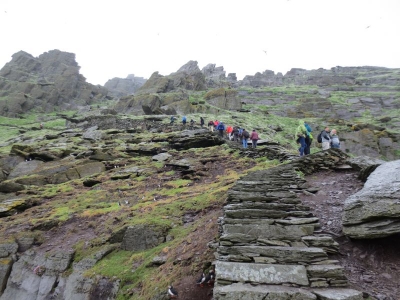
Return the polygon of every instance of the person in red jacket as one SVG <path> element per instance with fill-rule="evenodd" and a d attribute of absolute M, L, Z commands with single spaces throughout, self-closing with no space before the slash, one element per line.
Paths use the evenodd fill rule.
<path fill-rule="evenodd" d="M 231 126 L 227 126 L 226 131 L 228 139 L 229 140 L 231 140 L 232 130 L 233 132 L 233 127 Z"/>
<path fill-rule="evenodd" d="M 255 129 L 254 128 L 250 136 L 250 140 L 252 141 L 252 148 L 256 148 L 257 144 L 257 142 L 259 139 L 258 133 L 257 133 Z"/>

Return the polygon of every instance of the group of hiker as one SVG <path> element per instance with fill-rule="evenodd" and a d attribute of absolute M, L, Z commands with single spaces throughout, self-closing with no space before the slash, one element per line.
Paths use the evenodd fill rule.
<path fill-rule="evenodd" d="M 218 131 L 220 137 L 222 138 L 226 137 L 229 140 L 238 142 L 243 144 L 243 148 L 248 148 L 248 140 L 250 139 L 252 143 L 252 148 L 256 148 L 258 140 L 260 139 L 258 134 L 254 128 L 251 133 L 250 133 L 243 128 L 236 126 L 225 125 L 224 123 L 217 120 L 213 121 L 211 119 L 208 123 L 208 127 L 211 132 L 215 130 Z"/>
<path fill-rule="evenodd" d="M 251 133 L 245 130 L 245 129 L 238 126 L 233 126 L 227 125 L 220 121 L 216 120 L 211 120 L 207 123 L 208 129 L 212 132 L 217 131 L 221 138 L 225 138 L 231 141 L 235 141 L 242 144 L 244 148 L 248 148 L 248 142 L 250 139 L 252 148 L 256 148 L 258 140 L 260 139 L 259 135 L 254 128 Z M 204 118 L 200 116 L 200 126 L 203 128 L 205 124 Z M 170 120 L 170 124 L 174 124 L 177 118 L 175 116 L 171 116 Z M 182 125 L 186 126 L 187 122 L 186 116 L 182 116 Z M 192 129 L 196 123 L 192 118 L 189 123 Z"/>
<path fill-rule="evenodd" d="M 310 148 L 312 144 L 313 139 L 312 130 L 309 124 L 303 120 L 299 120 L 299 124 L 296 130 L 295 136 L 297 144 L 300 144 L 299 151 L 299 155 L 302 156 L 310 154 Z M 330 148 L 340 148 L 340 142 L 339 138 L 337 134 L 337 130 L 335 129 L 330 130 L 329 127 L 325 127 L 325 128 L 319 135 L 318 133 L 317 142 L 322 144 L 322 150 L 326 150 Z"/>

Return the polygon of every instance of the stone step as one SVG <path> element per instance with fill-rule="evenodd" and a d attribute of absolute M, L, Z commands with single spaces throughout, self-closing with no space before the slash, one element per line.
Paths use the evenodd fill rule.
<path fill-rule="evenodd" d="M 302 241 L 308 246 L 313 247 L 318 247 L 322 248 L 329 253 L 338 253 L 339 249 L 339 245 L 331 236 L 325 235 L 315 235 L 311 236 L 306 236 L 302 237 Z"/>
<path fill-rule="evenodd" d="M 285 192 L 285 197 L 278 197 L 277 193 L 266 193 L 266 191 L 257 192 L 251 191 L 234 190 L 230 190 L 228 193 L 228 203 L 234 202 L 251 201 L 272 202 L 276 202 L 294 204 L 298 204 L 302 201 L 293 193 Z"/>
<path fill-rule="evenodd" d="M 318 300 L 363 300 L 363 293 L 359 291 L 353 289 L 343 288 L 328 288 L 324 289 L 313 289 L 312 292 L 318 296 Z"/>
<path fill-rule="evenodd" d="M 269 210 L 265 209 L 234 209 L 228 210 L 224 209 L 225 217 L 230 218 L 240 219 L 255 218 L 269 218 L 282 219 L 290 217 L 305 217 L 303 218 L 313 217 L 313 214 L 309 211 L 296 210 L 290 211 L 275 210 L 273 209 Z"/>
<path fill-rule="evenodd" d="M 314 225 L 309 224 L 299 225 L 290 225 L 286 226 L 277 224 L 270 224 L 272 225 L 264 224 L 250 224 L 246 225 L 236 224 L 226 224 L 222 226 L 224 234 L 221 236 L 221 240 L 229 241 L 229 234 L 243 234 L 254 238 L 255 239 L 268 239 L 288 241 L 301 241 L 302 237 L 312 235 L 314 230 Z"/>
<path fill-rule="evenodd" d="M 230 257 L 234 258 L 237 256 L 242 256 L 256 262 L 264 263 L 291 264 L 289 263 L 309 264 L 319 262 L 328 259 L 327 253 L 320 248 L 300 247 L 263 246 L 256 246 L 251 245 L 247 246 L 238 246 L 226 247 L 220 246 L 217 251 L 220 255 L 219 260 L 224 260 L 225 256 L 227 260 L 231 260 Z"/>
<path fill-rule="evenodd" d="M 268 203 L 249 201 L 245 201 L 247 202 L 236 203 L 232 203 L 225 206 L 224 209 L 226 211 L 230 210 L 249 209 L 271 210 L 274 210 L 287 212 L 289 211 L 298 210 L 296 205 L 292 204 L 278 203 Z"/>
<path fill-rule="evenodd" d="M 310 278 L 322 278 L 331 279 L 342 280 L 346 280 L 346 278 L 344 274 L 344 271 L 342 266 L 329 264 L 330 265 L 310 265 L 306 267 L 309 277 Z"/>
<path fill-rule="evenodd" d="M 254 263 L 224 262 L 218 260 L 215 264 L 216 278 L 217 282 L 231 283 L 242 282 L 256 283 L 273 284 L 295 284 L 301 286 L 307 286 L 309 283 L 305 266 L 299 265 L 262 264 Z"/>
<path fill-rule="evenodd" d="M 249 284 L 239 283 L 229 285 L 225 286 L 215 286 L 213 292 L 213 299 L 218 300 L 241 300 L 245 299 L 258 300 L 296 299 L 301 300 L 315 300 L 317 299 L 316 295 L 304 289 L 284 286 L 264 285 L 258 285 L 254 286 Z"/>

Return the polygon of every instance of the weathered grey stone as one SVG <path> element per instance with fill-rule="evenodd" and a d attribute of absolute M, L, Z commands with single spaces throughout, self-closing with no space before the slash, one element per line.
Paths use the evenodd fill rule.
<path fill-rule="evenodd" d="M 15 254 L 18 250 L 18 244 L 14 242 L 12 242 L 8 243 L 0 244 L 0 253 L 2 253 L 7 254 L 3 257 L 10 255 L 8 254 Z"/>
<path fill-rule="evenodd" d="M 0 183 L 0 192 L 5 193 L 12 193 L 20 191 L 25 189 L 25 186 L 23 185 L 10 180 L 8 180 Z"/>
<path fill-rule="evenodd" d="M 345 276 L 343 271 L 343 267 L 336 265 L 309 265 L 311 266 L 307 266 L 307 271 L 309 275 L 309 277 L 320 278 L 330 278 L 341 279 L 345 279 Z"/>
<path fill-rule="evenodd" d="M 33 160 L 31 161 L 24 161 L 19 163 L 10 173 L 8 177 L 10 179 L 16 178 L 22 176 L 31 174 L 36 170 L 45 164 L 45 163 L 39 160 Z"/>
<path fill-rule="evenodd" d="M 376 169 L 369 177 L 362 190 L 346 199 L 344 207 L 344 212 L 342 220 L 343 224 L 343 232 L 352 238 L 362 239 L 363 238 L 372 238 L 385 237 L 400 232 L 400 160 L 384 163 Z"/>
<path fill-rule="evenodd" d="M 320 220 L 318 218 L 314 217 L 310 218 L 290 218 L 283 220 L 276 220 L 275 222 L 279 224 L 286 225 L 296 225 L 307 224 L 316 223 Z"/>
<path fill-rule="evenodd" d="M 217 279 L 227 280 L 233 282 L 250 282 L 272 284 L 292 283 L 305 286 L 309 284 L 305 267 L 298 265 L 282 265 L 266 264 L 244 263 L 226 262 L 216 261 L 216 277 Z"/>
<path fill-rule="evenodd" d="M 49 276 L 43 275 L 45 276 L 42 276 L 40 281 L 39 286 L 38 292 L 36 300 L 47 300 L 51 292 L 55 285 L 57 280 L 57 276 Z"/>
<path fill-rule="evenodd" d="M 152 157 L 152 160 L 159 161 L 165 161 L 169 159 L 169 158 L 173 156 L 167 153 L 161 153 Z"/>
<path fill-rule="evenodd" d="M 219 247 L 218 251 L 220 255 L 241 255 L 246 256 L 251 258 L 260 256 L 265 257 L 272 258 L 278 263 L 308 263 L 320 261 L 324 260 L 328 258 L 326 253 L 320 248 L 298 247 L 260 246 L 254 246 L 251 245 L 247 246 L 241 246 L 223 247 Z"/>
<path fill-rule="evenodd" d="M 98 128 L 98 126 L 94 126 L 89 128 L 83 133 L 82 137 L 85 139 L 90 140 L 99 140 L 103 139 L 105 135 L 101 130 L 97 130 Z"/>
<path fill-rule="evenodd" d="M 52 254 L 48 255 L 45 263 L 46 272 L 51 271 L 62 272 L 66 270 L 69 266 L 72 261 L 73 256 L 75 252 L 57 252 Z"/>
<path fill-rule="evenodd" d="M 129 226 L 126 230 L 121 245 L 122 249 L 132 251 L 136 251 L 145 250 L 156 246 L 164 242 L 167 234 L 165 229 L 159 228 L 154 226 L 142 225 L 136 225 L 134 226 Z"/>
<path fill-rule="evenodd" d="M 27 250 L 32 246 L 34 242 L 34 238 L 32 237 L 21 237 L 17 239 L 18 246 L 18 250 L 19 252 L 23 252 Z"/>
<path fill-rule="evenodd" d="M 283 286 L 259 285 L 255 286 L 248 284 L 238 283 L 225 286 L 216 286 L 213 292 L 215 300 L 243 300 L 247 299 L 258 300 L 285 300 L 289 299 L 304 300 L 316 300 L 317 298 L 314 294 L 309 292 L 309 291 L 298 288 L 289 287 Z"/>
<path fill-rule="evenodd" d="M 363 293 L 359 291 L 352 289 L 337 288 L 333 289 L 332 288 L 328 289 L 315 289 L 311 291 L 317 295 L 319 300 L 363 300 Z"/>
<path fill-rule="evenodd" d="M 13 263 L 12 259 L 5 258 L 7 259 L 0 259 L 0 296 L 6 287 L 7 281 L 10 274 L 12 265 Z"/>
<path fill-rule="evenodd" d="M 339 245 L 331 236 L 325 235 L 321 236 L 306 236 L 302 237 L 302 241 L 308 246 L 316 247 L 320 247 L 330 252 L 337 252 L 339 248 Z"/>
<path fill-rule="evenodd" d="M 310 225 L 291 225 L 287 226 L 277 225 L 241 225 L 227 224 L 223 225 L 224 233 L 229 234 L 234 234 L 238 233 L 248 235 L 257 239 L 264 239 L 287 240 L 301 240 L 301 237 L 311 235 L 314 230 L 314 226 Z"/>
<path fill-rule="evenodd" d="M 379 166 L 385 163 L 383 160 L 366 156 L 358 156 L 356 157 L 347 159 L 349 160 L 346 162 L 356 170 L 359 171 L 359 177 L 362 181 L 366 181 L 370 174 Z"/>

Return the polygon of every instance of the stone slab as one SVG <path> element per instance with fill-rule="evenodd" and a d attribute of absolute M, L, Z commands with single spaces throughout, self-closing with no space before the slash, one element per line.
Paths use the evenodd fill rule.
<path fill-rule="evenodd" d="M 332 289 L 316 289 L 312 291 L 317 295 L 319 300 L 363 300 L 363 293 L 359 291 L 352 289 L 338 288 Z"/>
<path fill-rule="evenodd" d="M 306 268 L 300 265 L 290 265 L 268 264 L 244 263 L 226 262 L 218 261 L 216 264 L 216 275 L 217 283 L 219 279 L 235 282 L 249 282 L 271 284 L 277 284 L 290 283 L 305 286 L 309 284 Z"/>
<path fill-rule="evenodd" d="M 253 286 L 248 284 L 236 283 L 231 285 L 225 286 L 219 286 L 215 287 L 213 292 L 215 300 L 241 300 L 245 299 L 260 300 L 284 300 L 288 299 L 305 300 L 315 300 L 318 298 L 314 294 L 300 288 L 295 288 L 283 286 L 275 286 L 263 285 Z"/>

